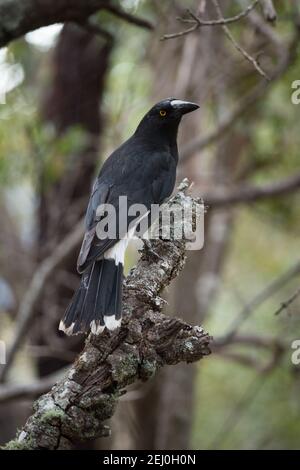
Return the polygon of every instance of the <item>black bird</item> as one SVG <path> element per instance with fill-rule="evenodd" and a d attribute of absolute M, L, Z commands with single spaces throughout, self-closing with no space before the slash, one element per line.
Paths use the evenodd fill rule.
<path fill-rule="evenodd" d="M 86 214 L 86 231 L 77 263 L 78 272 L 82 274 L 81 282 L 58 328 L 69 335 L 84 332 L 90 329 L 95 334 L 101 333 L 105 327 L 112 330 L 120 326 L 122 310 L 121 298 L 122 292 L 124 256 L 128 241 L 135 228 L 130 226 L 137 217 L 130 217 L 127 213 L 123 216 L 122 204 L 120 204 L 120 196 L 126 196 L 128 208 L 133 204 L 143 204 L 149 212 L 152 204 L 160 204 L 171 195 L 174 188 L 178 158 L 177 137 L 178 126 L 183 115 L 197 109 L 197 104 L 172 98 L 168 98 L 154 105 L 141 121 L 133 135 L 109 156 L 103 165 L 99 175 L 93 187 Z M 99 210 L 104 204 L 110 204 L 115 209 L 117 217 L 122 216 L 125 222 L 122 229 L 119 221 L 115 237 L 99 235 L 97 226 L 105 214 Z M 123 237 L 127 231 L 128 239 Z"/>

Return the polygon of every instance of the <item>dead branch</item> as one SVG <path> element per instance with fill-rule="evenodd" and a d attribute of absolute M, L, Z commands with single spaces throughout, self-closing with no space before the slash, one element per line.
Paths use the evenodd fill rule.
<path fill-rule="evenodd" d="M 233 45 L 243 56 L 248 62 L 252 64 L 259 74 L 268 81 L 270 81 L 270 78 L 264 71 L 260 66 L 256 59 L 249 54 L 236 40 L 229 29 L 226 24 L 222 24 L 222 28 L 225 34 L 230 41 Z M 219 4 L 218 0 L 212 0 L 220 19 L 222 19 L 223 18 L 222 11 Z"/>
<path fill-rule="evenodd" d="M 180 164 L 183 164 L 193 157 L 194 152 L 203 150 L 203 149 L 221 139 L 232 126 L 237 122 L 239 118 L 249 111 L 253 105 L 267 93 L 271 88 L 268 81 L 262 80 L 250 90 L 222 120 L 218 126 L 210 132 L 203 136 L 194 138 L 183 147 L 181 154 Z M 285 45 L 280 48 L 277 48 L 278 56 L 278 62 L 270 76 L 273 83 L 282 77 L 297 57 L 297 50 L 300 34 L 300 29 L 296 24 L 295 33 L 289 44 Z"/>
<path fill-rule="evenodd" d="M 176 18 L 183 23 L 191 23 L 192 25 L 191 27 L 185 30 L 170 34 L 163 35 L 160 40 L 166 40 L 184 36 L 193 32 L 197 30 L 202 27 L 213 26 L 217 26 L 231 24 L 237 22 L 248 15 L 256 6 L 259 0 L 255 0 L 252 4 L 248 6 L 245 10 L 238 14 L 234 16 L 227 18 L 219 18 L 211 20 L 204 20 L 197 16 L 190 10 L 188 8 L 187 12 L 190 17 L 189 19 L 185 18 Z"/>
<path fill-rule="evenodd" d="M 293 295 L 288 298 L 288 299 L 281 303 L 280 307 L 278 308 L 274 314 L 275 315 L 279 315 L 282 311 L 287 310 L 292 303 L 300 296 L 300 289 L 298 289 Z"/>
<path fill-rule="evenodd" d="M 106 332 L 99 336 L 89 335 L 83 351 L 66 376 L 34 404 L 34 413 L 28 420 L 17 439 L 7 445 L 6 449 L 63 449 L 70 448 L 74 442 L 87 440 L 107 435 L 110 430 L 102 423 L 113 415 L 118 400 L 129 384 L 139 380 L 148 380 L 164 365 L 171 365 L 180 362 L 192 362 L 200 359 L 210 353 L 209 347 L 210 337 L 198 326 L 193 327 L 178 319 L 161 314 L 164 302 L 160 297 L 161 292 L 178 274 L 185 262 L 186 240 L 155 240 L 152 247 L 158 256 L 154 258 L 150 251 L 144 250 L 137 266 L 131 272 L 124 283 L 123 306 L 123 323 L 119 331 L 114 333 Z M 183 207 L 189 206 L 196 209 L 199 203 L 183 192 L 186 185 L 167 203 L 171 205 L 175 202 Z M 183 220 L 176 229 L 183 230 Z"/>

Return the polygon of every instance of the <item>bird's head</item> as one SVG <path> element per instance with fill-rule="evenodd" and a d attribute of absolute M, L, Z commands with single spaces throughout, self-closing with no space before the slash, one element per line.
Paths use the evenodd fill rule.
<path fill-rule="evenodd" d="M 169 135 L 173 133 L 176 138 L 178 126 L 183 115 L 191 112 L 199 108 L 199 105 L 194 103 L 173 98 L 168 98 L 157 103 L 149 110 L 140 123 L 137 129 L 137 132 L 150 133 L 158 132 L 161 134 Z"/>

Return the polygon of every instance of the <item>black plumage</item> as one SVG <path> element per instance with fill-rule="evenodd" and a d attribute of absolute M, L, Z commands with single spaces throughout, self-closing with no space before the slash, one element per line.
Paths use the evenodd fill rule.
<path fill-rule="evenodd" d="M 128 214 L 120 204 L 120 196 L 126 196 L 128 208 L 133 204 L 143 204 L 147 210 L 151 210 L 151 204 L 160 204 L 169 197 L 174 189 L 178 159 L 177 138 L 178 126 L 183 115 L 198 108 L 196 104 L 171 98 L 158 103 L 146 114 L 131 137 L 110 155 L 103 165 L 92 191 L 86 214 L 86 231 L 78 259 L 77 267 L 82 276 L 80 287 L 75 294 L 60 324 L 60 329 L 71 335 L 90 329 L 98 335 L 105 327 L 113 329 L 120 325 L 124 255 L 127 243 L 123 238 L 137 217 Z M 118 222 L 120 215 L 124 224 L 117 224 L 117 237 L 98 237 L 97 226 L 104 214 L 99 212 L 99 207 L 104 204 L 111 204 L 115 209 Z"/>

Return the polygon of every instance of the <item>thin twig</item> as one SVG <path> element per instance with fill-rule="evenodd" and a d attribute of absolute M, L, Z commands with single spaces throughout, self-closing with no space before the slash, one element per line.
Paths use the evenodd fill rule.
<path fill-rule="evenodd" d="M 275 315 L 279 315 L 283 310 L 287 310 L 290 305 L 300 296 L 300 287 L 292 296 L 285 301 L 281 303 L 281 305 L 276 311 L 274 314 Z"/>
<path fill-rule="evenodd" d="M 160 38 L 161 41 L 175 38 L 182 37 L 191 33 L 199 29 L 200 25 L 199 23 L 193 23 L 195 24 L 191 27 L 185 30 L 175 33 L 168 34 L 164 35 Z"/>
<path fill-rule="evenodd" d="M 222 120 L 217 127 L 203 136 L 192 139 L 184 146 L 181 152 L 180 165 L 183 164 L 193 157 L 195 151 L 200 151 L 219 140 L 230 129 L 240 117 L 249 111 L 250 107 L 254 105 L 257 101 L 271 89 L 269 82 L 262 80 L 249 91 L 233 108 Z M 295 33 L 292 39 L 288 45 L 278 49 L 278 62 L 271 76 L 273 83 L 280 78 L 286 72 L 288 68 L 297 58 L 297 51 L 300 34 L 300 28 L 295 28 Z"/>
<path fill-rule="evenodd" d="M 237 50 L 245 57 L 245 59 L 249 61 L 261 76 L 262 76 L 268 81 L 270 81 L 270 78 L 264 71 L 260 66 L 255 58 L 250 55 L 236 40 L 233 36 L 226 24 L 222 24 L 222 28 L 225 34 L 232 43 Z M 222 11 L 219 4 L 218 0 L 212 0 L 216 10 L 220 17 L 221 20 L 223 17 Z"/>
<path fill-rule="evenodd" d="M 184 36 L 193 32 L 197 30 L 202 27 L 223 25 L 235 23 L 248 15 L 257 5 L 259 0 L 255 0 L 252 4 L 248 6 L 245 10 L 234 16 L 227 18 L 221 18 L 210 20 L 203 20 L 197 16 L 188 8 L 187 12 L 192 19 L 176 18 L 180 21 L 184 23 L 192 23 L 193 26 L 185 30 L 175 33 L 167 34 L 161 37 L 161 40 L 166 40 Z"/>
<path fill-rule="evenodd" d="M 232 326 L 229 331 L 221 340 L 225 343 L 232 339 L 237 333 L 239 329 L 242 325 L 253 312 L 261 305 L 272 296 L 277 293 L 279 289 L 281 289 L 292 279 L 300 274 L 300 261 L 298 261 L 285 272 L 278 277 L 273 281 L 266 287 L 261 291 L 250 301 L 244 306 L 242 310 L 234 321 Z"/>

